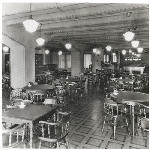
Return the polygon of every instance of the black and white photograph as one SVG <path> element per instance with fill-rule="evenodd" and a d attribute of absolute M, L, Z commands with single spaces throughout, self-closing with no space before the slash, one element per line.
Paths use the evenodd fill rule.
<path fill-rule="evenodd" d="M 1 88 L 1 130 L 0 149 L 6 149 L 10 150 L 15 149 L 149 149 L 149 0 L 137 1 L 98 1 L 93 0 L 59 1 L 44 1 L 32 0 L 28 1 L 3 0 L 1 3 L 1 41 L 2 45 L 1 62 L 1 75 L 2 79 Z"/>

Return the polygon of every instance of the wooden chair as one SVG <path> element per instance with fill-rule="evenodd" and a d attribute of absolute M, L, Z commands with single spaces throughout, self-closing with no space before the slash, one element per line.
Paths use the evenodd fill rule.
<path fill-rule="evenodd" d="M 104 129 L 106 123 L 113 126 L 113 137 L 115 140 L 116 136 L 116 127 L 121 126 L 119 127 L 123 127 L 126 126 L 128 131 L 129 131 L 128 126 L 128 121 L 126 117 L 126 113 L 127 113 L 125 108 L 124 106 L 126 105 L 118 104 L 112 100 L 105 98 L 104 107 L 104 115 L 105 113 L 104 120 L 102 130 L 103 133 Z M 117 121 L 117 118 L 120 118 L 122 122 L 120 125 Z M 108 119 L 109 118 L 111 119 Z"/>
<path fill-rule="evenodd" d="M 12 101 L 16 99 L 28 99 L 27 96 L 28 98 L 27 94 L 28 93 L 26 93 L 21 89 L 15 89 L 11 91 L 10 94 L 10 100 L 12 100 Z"/>
<path fill-rule="evenodd" d="M 38 93 L 33 93 L 33 103 L 43 103 L 45 98 L 45 94 L 41 93 L 40 93 L 36 92 Z"/>
<path fill-rule="evenodd" d="M 140 111 L 138 115 L 138 119 L 137 123 L 138 125 L 138 129 L 142 129 L 141 130 L 144 137 L 144 132 L 147 132 L 147 146 L 149 149 L 149 106 L 147 106 L 141 103 L 138 104 L 140 108 Z M 139 133 L 138 131 L 137 135 Z"/>
<path fill-rule="evenodd" d="M 11 146 L 15 145 L 19 143 L 19 138 L 20 136 L 22 140 L 20 141 L 23 142 L 24 142 L 25 138 L 25 124 L 15 124 L 8 128 L 6 126 L 6 122 L 3 122 L 2 125 L 2 131 L 3 143 L 3 147 L 13 147 Z M 14 136 L 17 138 L 13 138 L 14 139 L 16 139 L 16 142 L 12 144 L 12 140 L 13 135 Z M 8 136 L 8 140 L 7 138 Z"/>
<path fill-rule="evenodd" d="M 39 121 L 40 125 L 41 123 L 42 129 L 42 137 L 39 137 L 40 142 L 39 144 L 39 148 L 41 148 L 41 145 L 43 141 L 46 142 L 50 143 L 50 148 L 60 148 L 60 145 L 66 145 L 67 150 L 69 147 L 68 137 L 69 131 L 69 123 L 71 116 L 71 112 L 58 112 L 59 117 L 57 118 L 57 122 L 53 123 L 45 121 Z"/>

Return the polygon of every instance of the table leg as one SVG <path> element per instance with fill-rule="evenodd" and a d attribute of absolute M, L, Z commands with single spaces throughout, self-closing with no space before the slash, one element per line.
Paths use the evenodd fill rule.
<path fill-rule="evenodd" d="M 32 144 L 33 140 L 32 142 L 33 138 L 33 123 L 31 121 L 30 126 L 30 149 L 32 149 Z"/>
<path fill-rule="evenodd" d="M 132 136 L 136 135 L 135 134 L 134 129 L 135 118 L 134 120 L 134 106 L 132 104 Z"/>

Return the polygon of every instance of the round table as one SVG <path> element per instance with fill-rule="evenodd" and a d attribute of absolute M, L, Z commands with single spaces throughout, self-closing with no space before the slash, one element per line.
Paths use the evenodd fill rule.
<path fill-rule="evenodd" d="M 135 135 L 134 128 L 134 106 L 141 102 L 141 103 L 145 102 L 143 103 L 147 102 L 148 105 L 149 103 L 149 94 L 142 93 L 140 92 L 124 91 L 118 91 L 118 94 L 116 95 L 113 94 L 115 93 L 111 93 L 110 95 L 112 100 L 113 100 L 118 103 L 126 103 L 131 106 L 132 123 L 132 133 L 133 137 Z"/>

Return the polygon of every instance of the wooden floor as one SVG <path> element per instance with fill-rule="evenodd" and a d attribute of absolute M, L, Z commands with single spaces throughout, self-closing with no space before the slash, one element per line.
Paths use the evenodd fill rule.
<path fill-rule="evenodd" d="M 140 132 L 138 136 L 133 138 L 127 133 L 126 128 L 118 128 L 116 134 L 116 140 L 112 139 L 113 133 L 112 129 L 109 125 L 105 127 L 103 134 L 101 130 L 102 129 L 103 117 L 103 99 L 104 101 L 103 89 L 101 89 L 97 86 L 93 85 L 88 85 L 86 88 L 86 94 L 80 99 L 76 102 L 70 103 L 66 106 L 68 110 L 72 110 L 72 114 L 73 114 L 70 122 L 69 143 L 69 148 L 72 149 L 148 149 L 148 147 L 146 147 L 147 139 L 147 133 L 143 133 L 145 134 L 143 136 Z M 6 104 L 9 104 L 9 92 L 8 92 L 4 90 L 3 93 L 2 103 L 2 107 L 5 108 Z M 34 131 L 33 149 L 38 148 L 39 141 L 38 140 L 38 136 L 42 133 Z M 42 148 L 43 149 L 48 149 L 47 143 L 43 143 Z M 22 144 L 17 145 L 13 147 L 15 148 L 24 148 Z M 66 147 L 62 146 L 61 148 L 62 150 Z"/>

